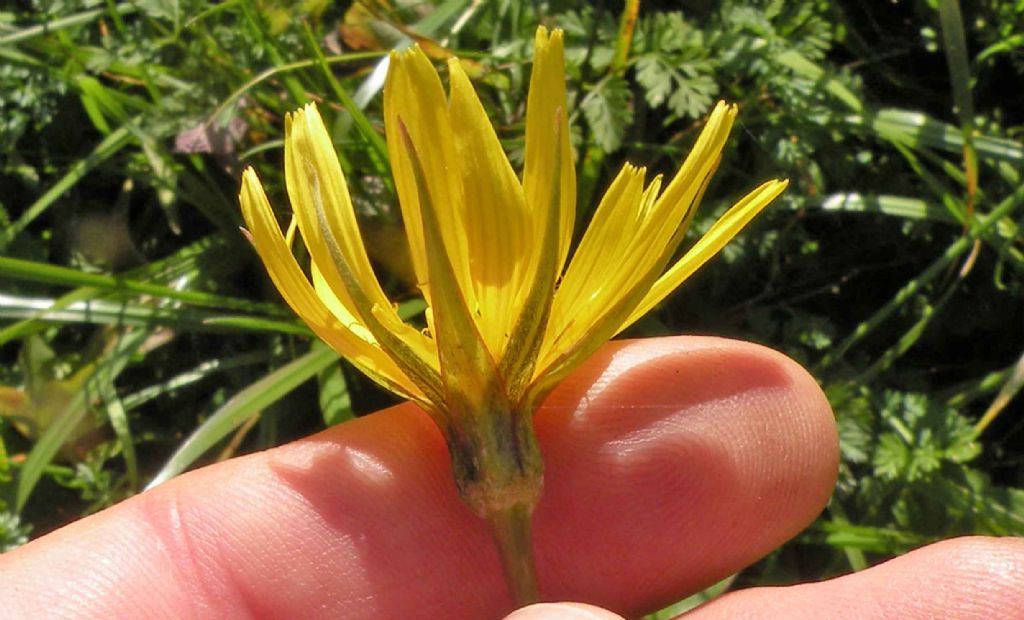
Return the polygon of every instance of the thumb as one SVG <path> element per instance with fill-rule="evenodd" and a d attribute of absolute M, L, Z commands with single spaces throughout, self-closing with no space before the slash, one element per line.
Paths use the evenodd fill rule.
<path fill-rule="evenodd" d="M 610 611 L 595 606 L 579 603 L 541 603 L 522 608 L 505 617 L 505 620 L 624 620 L 623 617 Z"/>

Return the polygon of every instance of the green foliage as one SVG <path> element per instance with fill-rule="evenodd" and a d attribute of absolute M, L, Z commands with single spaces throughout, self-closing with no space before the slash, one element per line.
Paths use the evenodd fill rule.
<path fill-rule="evenodd" d="M 284 222 L 289 218 L 280 171 L 283 114 L 308 101 L 318 101 L 348 174 L 372 259 L 406 317 L 421 324 L 422 300 L 416 299 L 381 133 L 379 59 L 416 32 L 439 60 L 447 49 L 472 62 L 472 77 L 513 158 L 520 157 L 532 35 L 538 22 L 565 29 L 572 138 L 577 157 L 581 222 L 625 159 L 669 175 L 685 156 L 708 109 L 721 97 L 741 105 L 739 123 L 693 226 L 692 237 L 762 178 L 788 177 L 792 185 L 783 200 L 632 334 L 702 332 L 766 342 L 809 366 L 826 390 L 838 418 L 842 458 L 839 485 L 827 510 L 808 533 L 736 578 L 736 584 L 766 584 L 811 579 L 854 568 L 938 538 L 965 533 L 1024 534 L 1017 362 L 1024 350 L 1023 121 L 1016 101 L 1024 55 L 1021 2 L 990 0 L 963 6 L 964 50 L 950 51 L 951 12 L 941 21 L 937 3 L 834 3 L 823 0 L 642 4 L 634 30 L 620 28 L 620 6 L 444 0 L 395 2 L 387 15 L 322 2 L 170 0 L 135 2 L 36 0 L 0 10 L 0 403 L 0 550 L 9 549 L 75 515 L 92 512 L 197 464 L 277 444 L 378 409 L 394 401 L 312 339 L 280 301 L 241 235 L 235 195 L 243 166 L 257 167 Z"/>
<path fill-rule="evenodd" d="M 20 518 L 17 514 L 5 511 L 0 511 L 0 553 L 6 552 L 19 546 L 28 541 L 28 536 L 31 530 L 29 526 L 21 523 Z"/>
<path fill-rule="evenodd" d="M 718 90 L 718 85 L 714 78 L 714 67 L 702 32 L 685 21 L 681 13 L 657 13 L 642 22 L 638 30 L 633 51 L 636 73 L 636 81 L 643 90 L 645 99 L 652 108 L 667 108 L 666 123 L 682 118 L 696 119 L 709 109 Z"/>
<path fill-rule="evenodd" d="M 886 536 L 861 536 L 855 546 L 867 551 L 891 553 L 928 540 L 969 533 L 1004 534 L 1019 531 L 1024 521 L 1014 512 L 1020 500 L 1020 490 L 995 488 L 986 473 L 975 466 L 982 452 L 973 423 L 940 399 L 923 394 L 888 391 L 877 395 L 861 387 L 834 390 L 829 395 L 837 410 L 844 463 L 834 503 L 843 505 L 841 513 L 862 515 L 857 526 L 869 526 L 877 532 L 886 532 Z M 833 541 L 849 534 L 848 530 L 833 523 L 829 531 Z"/>
<path fill-rule="evenodd" d="M 580 104 L 583 113 L 593 133 L 594 140 L 599 147 L 607 151 L 615 150 L 621 147 L 627 123 L 631 117 L 629 109 L 629 93 L 628 86 L 624 79 L 611 75 L 602 80 L 590 90 Z"/>

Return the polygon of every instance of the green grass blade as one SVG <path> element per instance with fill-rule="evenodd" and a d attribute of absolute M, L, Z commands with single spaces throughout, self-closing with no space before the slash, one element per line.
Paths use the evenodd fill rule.
<path fill-rule="evenodd" d="M 878 359 L 856 377 L 853 381 L 859 384 L 870 384 L 884 371 L 888 369 L 895 361 L 906 353 L 921 337 L 931 322 L 945 306 L 962 280 L 958 279 L 948 287 L 934 303 L 925 304 L 920 313 L 920 317 L 895 343 L 880 355 Z"/>
<path fill-rule="evenodd" d="M 35 333 L 46 326 L 55 323 L 80 323 L 106 325 L 147 326 L 168 326 L 183 331 L 224 332 L 245 331 L 279 333 L 309 337 L 313 334 L 308 328 L 298 322 L 251 316 L 233 315 L 194 309 L 99 299 L 74 300 L 24 297 L 0 293 L 0 318 L 25 319 L 0 331 L 0 344 Z"/>
<path fill-rule="evenodd" d="M 256 75 L 234 91 L 225 99 L 211 115 L 212 119 L 218 119 L 239 99 L 255 87 L 266 81 L 287 73 L 316 66 L 318 61 L 311 59 L 277 65 L 265 70 Z M 356 52 L 335 56 L 325 57 L 323 62 L 329 65 L 340 64 L 365 60 L 379 59 L 385 53 L 378 51 L 371 52 Z"/>
<path fill-rule="evenodd" d="M 341 365 L 336 364 L 327 367 L 318 374 L 319 402 L 322 417 L 326 426 L 332 426 L 354 418 L 351 395 Z"/>
<path fill-rule="evenodd" d="M 973 145 L 974 123 L 974 115 L 969 62 L 967 56 L 967 46 L 959 0 L 939 0 L 938 9 L 955 104 L 963 138 L 963 162 L 966 180 L 966 211 L 968 220 L 973 216 L 978 183 L 978 165 L 976 152 Z"/>
<path fill-rule="evenodd" d="M 42 300 L 46 305 L 46 310 L 39 308 L 38 299 L 35 304 L 20 297 L 0 293 L 0 318 L 23 319 L 0 330 L 0 346 L 13 340 L 26 337 L 45 328 L 49 323 L 42 319 L 47 312 L 56 312 L 64 309 L 76 302 L 85 301 L 96 297 L 101 292 L 91 287 L 83 287 L 52 300 L 48 299 Z"/>
<path fill-rule="evenodd" d="M 315 343 L 310 352 L 272 372 L 240 391 L 212 415 L 185 440 L 146 487 L 152 488 L 184 471 L 205 453 L 229 435 L 249 418 L 278 400 L 337 360 L 338 354 L 320 343 Z"/>
<path fill-rule="evenodd" d="M 284 309 L 273 305 L 197 291 L 181 290 L 172 287 L 135 280 L 119 276 L 87 273 L 56 265 L 6 257 L 0 257 L 0 275 L 12 278 L 68 286 L 88 286 L 116 293 L 132 293 L 179 301 L 195 305 L 251 312 L 262 312 L 278 315 L 286 314 Z"/>
<path fill-rule="evenodd" d="M 145 280 L 155 283 L 187 283 L 214 277 L 214 273 L 229 267 L 232 261 L 224 261 L 224 256 L 232 256 L 233 245 L 222 236 L 209 236 L 194 242 L 165 257 L 124 272 L 123 277 L 135 280 Z M 76 302 L 96 299 L 105 295 L 102 290 L 91 287 L 82 287 L 53 300 L 48 299 L 15 301 L 12 295 L 10 307 L 3 307 L 6 318 L 23 318 L 25 319 L 0 330 L 0 344 L 35 333 L 47 328 L 52 322 L 65 320 L 57 312 Z M 265 304 L 260 311 L 271 316 L 286 315 L 286 311 L 272 304 Z M 261 326 L 262 331 L 280 331 L 284 333 L 295 333 L 287 322 L 273 327 L 266 325 Z M 83 316 L 78 319 L 68 316 L 66 320 L 77 320 L 88 322 L 97 322 Z M 239 317 L 224 317 L 230 325 Z M 201 320 L 205 320 L 217 315 L 206 315 Z M 236 326 L 226 325 L 231 330 Z"/>
<path fill-rule="evenodd" d="M 1004 369 L 987 373 L 979 378 L 961 383 L 939 393 L 940 398 L 950 407 L 957 408 L 963 408 L 975 401 L 998 391 L 1009 379 L 1018 365 L 1014 364 Z"/>
<path fill-rule="evenodd" d="M 943 39 L 950 75 L 954 101 L 965 137 L 969 139 L 973 124 L 973 105 L 970 84 L 970 70 L 967 55 L 967 46 L 959 0 L 938 0 L 938 9 Z"/>
<path fill-rule="evenodd" d="M 317 63 L 336 97 L 350 117 L 362 139 L 370 146 L 370 156 L 379 174 L 384 175 L 389 171 L 387 146 L 381 134 L 375 130 L 366 116 L 331 71 L 312 31 L 307 24 L 304 29 L 311 51 L 315 54 Z M 336 142 L 340 136 L 332 136 L 332 140 Z"/>
<path fill-rule="evenodd" d="M 964 145 L 964 138 L 961 130 L 949 124 L 938 121 L 921 112 L 902 109 L 887 108 L 868 113 L 848 117 L 847 121 L 887 140 L 900 141 L 914 148 L 932 148 L 961 155 Z M 979 157 L 1019 164 L 1024 164 L 1024 145 L 1015 141 L 996 137 L 979 135 L 974 137 L 974 145 Z"/>
<path fill-rule="evenodd" d="M 138 469 L 134 438 L 131 431 L 126 410 L 118 395 L 115 387 L 111 381 L 99 380 L 97 387 L 98 396 L 102 400 L 105 412 L 118 440 L 121 450 L 125 465 L 129 488 L 134 492 L 138 487 Z"/>
<path fill-rule="evenodd" d="M 868 213 L 878 213 L 906 219 L 934 221 L 953 224 L 961 223 L 946 210 L 933 202 L 905 196 L 861 194 L 854 192 L 833 194 L 823 197 L 815 206 L 825 211 Z"/>
<path fill-rule="evenodd" d="M 219 358 L 208 360 L 185 372 L 178 374 L 164 382 L 148 386 L 126 396 L 121 399 L 123 405 L 126 410 L 133 410 L 166 394 L 182 389 L 199 382 L 217 373 L 244 366 L 267 362 L 270 358 L 269 354 L 263 351 L 258 350 L 228 358 Z"/>

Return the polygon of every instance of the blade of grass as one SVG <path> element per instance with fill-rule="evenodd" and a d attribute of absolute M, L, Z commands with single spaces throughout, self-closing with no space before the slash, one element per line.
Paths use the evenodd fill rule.
<path fill-rule="evenodd" d="M 1017 364 L 1013 364 L 1002 370 L 990 372 L 979 378 L 957 384 L 948 390 L 939 391 L 939 397 L 945 401 L 948 406 L 956 408 L 963 408 L 969 405 L 974 401 L 996 392 L 1007 382 L 1016 368 Z"/>
<path fill-rule="evenodd" d="M 258 13 L 258 8 L 247 2 L 239 5 L 243 18 L 242 25 L 254 44 L 263 50 L 273 65 L 280 66 L 285 64 L 283 57 L 274 42 L 271 34 L 265 30 L 265 21 Z M 298 77 L 291 73 L 286 73 L 281 77 L 292 100 L 293 106 L 305 103 L 308 99 L 306 91 Z"/>
<path fill-rule="evenodd" d="M 310 352 L 277 369 L 240 391 L 221 407 L 186 439 L 145 488 L 152 488 L 181 473 L 209 450 L 232 433 L 254 414 L 272 404 L 337 360 L 338 354 L 318 342 L 313 345 Z"/>
<path fill-rule="evenodd" d="M 719 597 L 730 589 L 739 574 L 735 573 L 711 586 L 657 612 L 644 616 L 642 620 L 673 620 L 680 617 L 685 613 Z"/>
<path fill-rule="evenodd" d="M 128 420 L 127 413 L 112 381 L 100 380 L 97 384 L 97 395 L 102 402 L 104 410 L 118 440 L 124 461 L 129 488 L 134 492 L 138 487 L 138 470 L 135 443 Z"/>
<path fill-rule="evenodd" d="M 626 0 L 619 21 L 619 28 L 616 40 L 615 53 L 611 65 L 613 71 L 620 74 L 625 70 L 632 42 L 640 4 L 639 0 Z"/>
<path fill-rule="evenodd" d="M 816 204 L 821 210 L 829 211 L 879 213 L 905 219 L 926 220 L 947 223 L 960 223 L 958 219 L 953 217 L 944 209 L 938 207 L 935 203 L 917 198 L 902 196 L 862 194 L 853 192 L 851 193 L 838 193 L 825 196 Z"/>
<path fill-rule="evenodd" d="M 252 316 L 231 315 L 185 308 L 163 307 L 147 304 L 97 299 L 74 300 L 24 297 L 0 293 L 0 318 L 27 319 L 0 331 L 0 344 L 29 334 L 36 330 L 37 325 L 46 325 L 56 323 L 77 323 L 136 326 L 166 326 L 185 331 L 223 332 L 240 330 L 289 334 L 303 336 L 312 336 L 310 330 L 300 323 Z"/>
<path fill-rule="evenodd" d="M 866 385 L 871 383 L 885 370 L 917 343 L 931 322 L 945 306 L 962 281 L 962 277 L 956 279 L 942 294 L 934 303 L 925 304 L 920 313 L 920 318 L 889 348 L 885 351 L 866 369 L 857 375 L 852 381 L 858 384 Z"/>
<path fill-rule="evenodd" d="M 862 550 L 855 546 L 847 544 L 833 543 L 841 548 L 852 570 L 859 571 L 867 568 L 869 564 Z M 841 501 L 834 497 L 828 504 L 827 510 L 831 517 L 831 521 L 839 527 L 851 525 L 849 519 L 848 515 Z"/>
<path fill-rule="evenodd" d="M 0 257 L 0 275 L 12 278 L 68 286 L 89 286 L 111 292 L 141 294 L 166 299 L 171 299 L 194 305 L 252 312 L 259 312 L 279 316 L 286 313 L 283 308 L 269 304 L 191 290 L 180 290 L 172 287 L 140 281 L 119 276 L 87 273 L 56 265 L 6 257 Z"/>
<path fill-rule="evenodd" d="M 899 109 L 869 109 L 850 91 L 841 83 L 833 78 L 829 78 L 825 69 L 792 49 L 777 56 L 776 61 L 791 69 L 799 75 L 821 83 L 824 90 L 843 103 L 855 113 L 847 118 L 847 122 L 870 130 L 884 139 L 902 141 L 915 148 L 928 147 L 963 154 L 965 140 L 962 130 L 945 123 L 934 120 L 922 112 Z M 973 136 L 974 148 L 978 156 L 1024 164 L 1024 145 L 1012 140 L 987 136 Z"/>
<path fill-rule="evenodd" d="M 861 112 L 865 109 L 863 102 L 841 82 L 829 76 L 827 71 L 819 65 L 808 59 L 795 50 L 787 50 L 774 58 L 775 61 L 792 70 L 798 75 L 820 84 L 823 90 L 831 95 L 844 104 L 853 112 Z"/>
<path fill-rule="evenodd" d="M 219 358 L 208 360 L 185 372 L 179 374 L 164 382 L 149 386 L 125 396 L 120 400 L 126 410 L 132 410 L 164 395 L 184 388 L 201 381 L 217 373 L 249 365 L 268 362 L 269 354 L 263 351 L 255 351 L 228 358 Z"/>
<path fill-rule="evenodd" d="M 964 140 L 960 129 L 948 124 L 937 121 L 922 112 L 888 108 L 872 112 L 848 117 L 847 122 L 865 129 L 884 139 L 892 141 L 900 141 L 914 148 L 933 148 L 952 153 L 963 154 Z M 978 156 L 995 160 L 1006 161 L 1019 165 L 1024 163 L 1024 145 L 1018 142 L 996 137 L 979 135 L 974 137 L 974 146 Z"/>
<path fill-rule="evenodd" d="M 953 96 L 966 148 L 970 147 L 969 143 L 973 129 L 974 115 L 970 84 L 970 70 L 967 55 L 967 46 L 959 0 L 938 0 L 938 9 L 943 39 L 953 92 Z"/>
<path fill-rule="evenodd" d="M 966 229 L 971 223 L 971 211 L 968 205 L 939 178 L 925 167 L 919 159 L 918 154 L 926 158 L 939 160 L 943 164 L 949 163 L 932 155 L 928 150 L 914 151 L 897 141 L 894 146 L 904 157 L 915 173 L 938 198 L 945 207 L 948 213 Z M 1011 265 L 1020 270 L 1024 270 L 1024 254 L 1008 243 L 1016 238 L 1018 227 L 1009 216 L 998 221 L 991 231 L 987 230 L 978 236 L 970 254 L 975 256 L 980 242 L 984 241 L 1000 254 L 1011 259 Z M 958 172 L 951 177 L 967 186 L 967 176 Z M 971 262 L 971 257 L 965 260 L 966 265 Z M 1003 237 L 1002 241 L 996 237 Z"/>
<path fill-rule="evenodd" d="M 31 309 L 27 307 L 23 307 L 20 299 L 0 293 L 0 315 L 4 318 L 24 318 L 19 321 L 0 330 L 0 346 L 12 340 L 26 337 L 45 328 L 49 323 L 43 319 L 45 313 L 60 311 L 77 302 L 85 301 L 96 297 L 99 293 L 98 289 L 90 287 L 82 287 L 53 300 L 36 300 L 43 301 L 49 304 L 47 309 Z M 34 304 L 28 303 L 23 306 L 30 306 Z"/>
<path fill-rule="evenodd" d="M 255 76 L 231 93 L 214 111 L 209 118 L 218 119 L 239 99 L 255 87 L 268 80 L 286 73 L 316 66 L 318 62 L 313 59 L 305 60 L 282 64 L 266 69 Z M 365 60 L 378 59 L 387 53 L 382 51 L 373 51 L 371 52 L 357 52 L 334 56 L 325 57 L 323 62 L 328 65 L 349 63 Z"/>
<path fill-rule="evenodd" d="M 165 257 L 125 272 L 124 277 L 137 280 L 144 280 L 165 284 L 173 282 L 179 285 L 184 282 L 193 282 L 203 275 L 213 277 L 202 268 L 205 263 L 209 263 L 219 269 L 229 265 L 231 261 L 224 261 L 222 257 L 232 248 L 228 240 L 220 236 L 210 236 L 194 242 Z M 82 287 L 57 298 L 50 307 L 45 305 L 38 308 L 39 316 L 59 310 L 76 301 L 85 301 L 100 297 L 105 294 L 102 290 L 89 287 Z M 0 345 L 16 338 L 20 338 L 45 329 L 50 323 L 31 317 L 0 330 Z M 20 316 L 32 316 L 27 313 Z"/>
<path fill-rule="evenodd" d="M 939 0 L 938 9 L 944 45 L 953 91 L 954 102 L 960 123 L 963 146 L 963 162 L 966 181 L 964 230 L 966 230 L 974 214 L 975 201 L 978 185 L 978 169 L 977 156 L 973 145 L 974 125 L 974 114 L 970 83 L 970 71 L 967 55 L 966 42 L 959 0 Z M 980 249 L 980 239 L 974 245 L 970 254 L 960 271 L 964 274 L 968 273 Z"/>
<path fill-rule="evenodd" d="M 824 533 L 828 544 L 846 549 L 852 549 L 862 554 L 866 552 L 891 554 L 900 551 L 904 551 L 929 541 L 926 537 L 910 531 L 870 526 L 856 525 L 843 521 L 827 520 L 820 522 L 813 528 Z M 867 567 L 866 561 L 862 569 Z"/>

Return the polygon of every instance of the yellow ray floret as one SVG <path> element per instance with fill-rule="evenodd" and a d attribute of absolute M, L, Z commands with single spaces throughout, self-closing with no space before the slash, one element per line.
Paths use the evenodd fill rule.
<path fill-rule="evenodd" d="M 354 317 L 338 303 L 325 303 L 322 294 L 318 294 L 296 262 L 275 218 L 255 172 L 251 168 L 245 170 L 240 198 L 242 212 L 254 246 L 267 268 L 272 280 L 286 301 L 315 334 L 380 384 L 401 395 L 417 401 L 423 401 L 422 392 L 411 382 Z"/>

